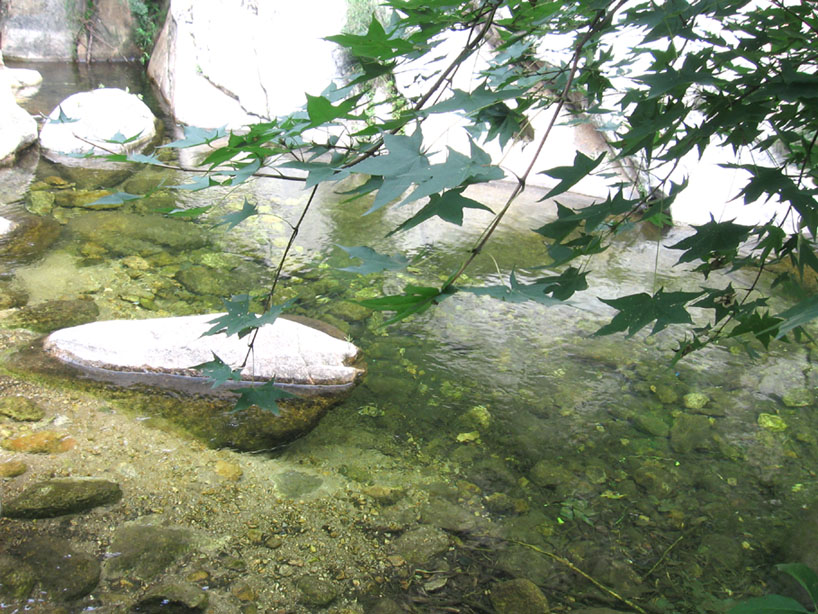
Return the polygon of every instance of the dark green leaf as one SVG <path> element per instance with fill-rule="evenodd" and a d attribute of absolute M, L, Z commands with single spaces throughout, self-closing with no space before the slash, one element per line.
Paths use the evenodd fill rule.
<path fill-rule="evenodd" d="M 281 305 L 274 305 L 262 315 L 258 315 L 250 311 L 250 296 L 246 295 L 236 295 L 223 301 L 227 312 L 207 322 L 214 325 L 202 336 L 214 335 L 223 333 L 229 336 L 235 334 L 242 338 L 253 330 L 265 324 L 272 324 L 281 313 L 292 304 L 293 300 L 287 301 Z"/>
<path fill-rule="evenodd" d="M 227 364 L 214 353 L 212 353 L 214 360 L 197 365 L 191 368 L 201 371 L 203 376 L 213 382 L 211 388 L 216 388 L 222 386 L 229 381 L 241 381 L 241 369 L 234 369 Z"/>
<path fill-rule="evenodd" d="M 809 567 L 802 563 L 788 563 L 786 564 L 780 564 L 776 565 L 776 569 L 788 574 L 792 577 L 804 588 L 811 599 L 814 607 L 818 605 L 818 575 Z"/>
<path fill-rule="evenodd" d="M 432 194 L 429 201 L 422 209 L 391 232 L 387 236 L 409 229 L 435 216 L 439 217 L 447 222 L 461 226 L 463 222 L 463 208 L 481 209 L 491 212 L 490 208 L 472 199 L 462 196 L 463 188 L 445 191 L 442 195 Z"/>
<path fill-rule="evenodd" d="M 134 141 L 140 137 L 142 133 L 141 131 L 138 133 L 130 137 L 125 137 L 122 133 L 118 131 L 114 136 L 109 139 L 106 139 L 105 142 L 116 144 L 126 144 Z"/>
<path fill-rule="evenodd" d="M 729 610 L 727 614 L 806 614 L 808 611 L 799 603 L 791 598 L 778 595 L 769 595 L 761 597 L 754 598 L 738 604 Z"/>
<path fill-rule="evenodd" d="M 186 190 L 191 191 L 198 191 L 217 185 L 222 185 L 211 176 L 207 175 L 204 175 L 197 178 L 193 181 L 189 183 L 180 185 L 168 186 L 169 188 Z"/>
<path fill-rule="evenodd" d="M 156 209 L 157 212 L 162 213 L 170 217 L 192 219 L 198 218 L 212 208 L 212 204 L 200 207 L 194 207 L 185 209 L 177 208 L 168 208 L 170 207 Z"/>
<path fill-rule="evenodd" d="M 268 411 L 276 415 L 280 415 L 280 409 L 277 402 L 283 400 L 296 397 L 294 395 L 276 387 L 275 382 L 271 381 L 259 386 L 255 386 L 243 388 L 239 391 L 239 397 L 231 413 L 240 412 L 255 406 L 263 410 Z"/>
<path fill-rule="evenodd" d="M 561 181 L 545 195 L 541 200 L 547 199 L 567 191 L 583 178 L 591 173 L 601 163 L 605 156 L 605 153 L 600 154 L 596 159 L 592 159 L 577 150 L 573 165 L 571 166 L 556 167 L 546 171 L 540 172 Z"/>
<path fill-rule="evenodd" d="M 455 111 L 461 111 L 465 113 L 471 113 L 504 100 L 515 98 L 524 94 L 525 90 L 515 88 L 509 89 L 492 91 L 487 88 L 486 83 L 483 83 L 470 93 L 455 88 L 451 97 L 426 109 L 425 112 L 436 113 Z"/>
<path fill-rule="evenodd" d="M 227 225 L 227 230 L 230 230 L 246 219 L 250 217 L 258 214 L 258 210 L 256 206 L 252 204 L 245 198 L 241 211 L 239 211 L 223 215 L 219 219 L 211 228 L 215 228 L 223 225 Z"/>
<path fill-rule="evenodd" d="M 437 304 L 455 292 L 454 288 L 450 287 L 443 291 L 437 288 L 407 285 L 404 290 L 404 294 L 387 296 L 360 301 L 360 304 L 376 311 L 393 311 L 397 313 L 385 322 L 384 326 L 390 325 L 406 318 L 411 315 L 423 313 L 434 304 Z"/>
<path fill-rule="evenodd" d="M 723 222 L 717 222 L 711 218 L 711 221 L 701 226 L 694 226 L 695 234 L 680 241 L 668 248 L 678 250 L 685 250 L 678 262 L 691 262 L 697 259 L 707 261 L 715 255 L 726 256 L 735 255 L 740 245 L 748 239 L 754 227 L 735 224 L 731 221 Z"/>
<path fill-rule="evenodd" d="M 778 337 L 782 337 L 795 328 L 803 326 L 818 317 L 818 293 L 800 302 L 795 306 L 777 314 L 777 317 L 781 322 L 778 328 Z"/>
<path fill-rule="evenodd" d="M 401 254 L 397 254 L 393 256 L 381 254 L 370 248 L 365 246 L 360 246 L 348 247 L 341 245 L 337 245 L 342 249 L 351 257 L 362 260 L 364 263 L 358 266 L 340 268 L 339 270 L 365 274 L 387 270 L 397 270 L 405 268 L 409 264 L 409 260 Z"/>
<path fill-rule="evenodd" d="M 204 129 L 193 126 L 184 126 L 183 130 L 184 134 L 184 138 L 161 146 L 167 148 L 187 148 L 210 143 L 218 139 L 226 136 L 226 132 L 225 127 L 209 130 Z"/>
<path fill-rule="evenodd" d="M 92 208 L 98 205 L 120 205 L 126 202 L 142 198 L 142 196 L 121 192 L 117 192 L 100 198 L 93 202 L 88 204 L 87 206 Z"/>
<path fill-rule="evenodd" d="M 531 301 L 546 305 L 550 305 L 562 303 L 562 301 L 546 294 L 553 287 L 552 283 L 540 281 L 530 284 L 519 283 L 513 270 L 510 277 L 508 286 L 504 285 L 476 287 L 461 287 L 457 290 L 469 292 L 476 295 L 487 296 L 511 303 L 519 303 Z"/>
<path fill-rule="evenodd" d="M 599 299 L 619 311 L 609 323 L 598 330 L 593 334 L 600 336 L 628 330 L 629 337 L 651 323 L 655 322 L 651 334 L 661 331 L 669 325 L 676 323 L 693 323 L 686 307 L 687 303 L 700 296 L 702 292 L 666 292 L 661 288 L 652 296 L 644 292 L 615 299 Z"/>

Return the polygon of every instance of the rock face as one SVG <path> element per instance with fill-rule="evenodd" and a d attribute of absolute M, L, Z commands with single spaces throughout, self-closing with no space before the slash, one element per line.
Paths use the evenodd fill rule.
<path fill-rule="evenodd" d="M 0 166 L 13 163 L 18 152 L 26 148 L 37 140 L 37 123 L 27 112 L 18 105 L 9 83 L 6 78 L 0 78 Z M 7 69 L 0 67 L 0 76 Z"/>
<path fill-rule="evenodd" d="M 143 151 L 156 137 L 157 120 L 150 110 L 137 96 L 115 88 L 103 88 L 74 94 L 63 101 L 53 110 L 40 133 L 40 141 L 42 152 L 49 160 L 66 166 L 116 169 L 121 168 L 120 164 L 99 160 L 76 158 L 85 154 L 102 155 L 109 153 L 130 153 Z M 126 144 L 109 143 L 113 139 L 124 140 L 137 137 Z"/>
<path fill-rule="evenodd" d="M 132 41 L 133 20 L 128 2 L 123 0 L 94 0 L 93 13 L 88 19 L 85 14 L 86 3 L 61 0 L 15 0 L 6 3 L 5 16 L 0 33 L 6 58 L 26 60 L 69 61 L 75 59 L 82 61 L 102 61 L 131 59 L 137 57 L 138 51 Z"/>
<path fill-rule="evenodd" d="M 227 127 L 233 129 L 297 110 L 306 102 L 305 91 L 317 96 L 336 75 L 334 45 L 321 38 L 339 33 L 345 21 L 346 3 L 335 0 L 303 0 L 299 2 L 268 2 L 254 0 L 172 0 L 165 24 L 158 38 L 148 69 L 149 76 L 159 87 L 178 122 L 205 128 Z"/>
<path fill-rule="evenodd" d="M 187 377 L 199 379 L 202 374 L 193 367 L 212 361 L 214 354 L 227 364 L 238 365 L 243 361 L 247 350 L 246 340 L 223 334 L 203 336 L 223 313 L 141 320 L 96 322 L 54 332 L 45 341 L 45 350 L 60 360 L 95 372 L 108 371 L 115 381 L 119 375 L 126 380 L 148 383 Z M 363 372 L 352 364 L 358 355 L 358 349 L 352 344 L 295 321 L 279 318 L 271 325 L 262 326 L 257 337 L 255 355 L 242 372 L 242 378 L 249 381 L 275 379 L 277 383 L 296 388 L 344 388 L 352 386 Z"/>

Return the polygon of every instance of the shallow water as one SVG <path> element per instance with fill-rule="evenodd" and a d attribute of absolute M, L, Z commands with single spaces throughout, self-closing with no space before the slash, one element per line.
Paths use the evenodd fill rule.
<path fill-rule="evenodd" d="M 721 611 L 727 598 L 766 591 L 773 563 L 783 562 L 801 510 L 816 500 L 816 418 L 810 407 L 786 407 L 781 397 L 795 388 L 815 388 L 811 347 L 774 345 L 769 353 L 753 360 L 737 346 L 715 346 L 671 367 L 675 331 L 632 338 L 591 336 L 611 312 L 594 297 L 692 286 L 697 280 L 669 268 L 677 256 L 666 248 L 687 231 L 677 228 L 657 242 L 634 232 L 621 238 L 618 248 L 592 262 L 594 293 L 558 307 L 503 302 L 467 294 L 456 295 L 414 320 L 383 330 L 381 318 L 353 302 L 412 283 L 431 286 L 446 277 L 481 230 L 484 214 L 468 215 L 463 231 L 429 223 L 387 239 L 385 235 L 409 210 L 383 211 L 361 218 L 368 205 L 323 190 L 287 264 L 281 298 L 299 297 L 295 312 L 338 325 L 365 352 L 368 378 L 308 435 L 280 450 L 256 454 L 210 449 L 166 417 L 183 399 L 116 390 L 19 370 L 10 352 L 1 384 L 5 395 L 22 394 L 41 400 L 49 415 L 38 424 L 0 423 L 3 438 L 56 427 L 75 440 L 76 446 L 62 454 L 13 454 L 30 466 L 27 472 L 4 483 L 4 500 L 48 475 L 103 475 L 115 479 L 126 491 L 122 503 L 85 514 L 37 521 L 0 520 L 10 547 L 33 534 L 64 540 L 103 561 L 116 555 L 112 547 L 122 526 L 159 526 L 194 531 L 196 545 L 150 579 L 118 575 L 107 567 L 94 593 L 64 605 L 64 611 L 128 612 L 137 598 L 169 581 L 206 588 L 212 612 L 323 612 L 305 596 L 304 578 L 316 578 L 338 589 L 330 612 L 377 612 L 383 596 L 412 612 L 493 612 L 489 592 L 496 581 L 526 577 L 539 586 L 557 611 L 603 606 L 664 612 Z M 100 318 L 143 318 L 218 310 L 226 293 L 262 294 L 308 194 L 291 183 L 261 180 L 233 192 L 160 193 L 109 212 L 55 206 L 40 216 L 58 222 L 61 233 L 38 257 L 5 262 L 5 283 L 26 295 L 29 307 L 56 299 L 93 301 Z M 536 193 L 526 195 L 469 272 L 472 281 L 497 280 L 496 269 L 542 259 L 546 250 L 530 228 L 543 223 Z M 154 210 L 169 203 L 191 205 L 216 202 L 237 210 L 246 197 L 264 213 L 229 232 L 209 229 L 214 219 L 170 223 Z M 337 247 L 365 244 L 385 253 L 426 254 L 424 263 L 402 272 L 359 277 L 338 268 L 356 264 Z M 44 76 L 51 85 L 29 107 L 44 113 L 65 93 L 99 80 L 52 65 Z M 421 525 L 440 527 L 449 545 L 414 564 L 399 542 Z M 132 193 L 140 185 L 184 181 L 144 168 L 115 189 Z M 14 327 L 2 334 L 7 352 L 30 343 L 36 336 Z M 501 183 L 474 194 L 494 207 L 510 187 Z M 54 612 L 54 593 L 31 597 L 30 611 Z M 7 215 L 25 217 L 32 193 L 5 208 Z M 112 70 L 104 85 L 128 83 L 132 91 L 147 87 Z M 61 174 L 59 168 L 40 161 L 35 180 Z M 567 565 L 566 560 L 613 591 L 601 591 Z M 7 601 L 0 610 L 23 611 L 22 602 Z M 735 272 L 734 285 L 749 284 L 751 276 Z M 689 393 L 707 395 L 700 408 Z"/>

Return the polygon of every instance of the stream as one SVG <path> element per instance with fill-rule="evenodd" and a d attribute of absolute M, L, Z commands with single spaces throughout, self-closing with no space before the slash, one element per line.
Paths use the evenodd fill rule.
<path fill-rule="evenodd" d="M 340 614 L 542 612 L 541 597 L 555 613 L 605 607 L 624 612 L 723 612 L 734 599 L 793 589 L 773 570 L 776 563 L 818 559 L 814 535 L 818 456 L 813 345 L 772 343 L 769 350 L 752 357 L 736 342 L 709 347 L 671 366 L 680 333 L 592 336 L 613 312 L 598 300 L 641 291 L 692 289 L 699 282 L 687 266 L 671 267 L 679 254 L 666 248 L 691 232 L 678 226 L 662 237 L 645 236 L 638 228 L 619 236 L 617 246 L 590 262 L 589 291 L 558 307 L 459 293 L 416 318 L 384 329 L 384 318 L 356 302 L 402 289 L 405 284 L 434 285 L 444 281 L 479 235 L 490 214 L 469 209 L 462 230 L 432 221 L 386 238 L 387 233 L 416 210 L 385 208 L 362 218 L 369 205 L 322 187 L 289 257 L 277 302 L 295 297 L 293 312 L 335 325 L 363 351 L 368 369 L 365 380 L 308 434 L 280 449 L 251 452 L 216 447 L 195 435 L 195 417 L 174 418 L 190 399 L 160 392 L 120 389 L 38 371 L 20 353 L 51 329 L 91 320 L 145 318 L 216 312 L 232 293 L 262 297 L 309 193 L 293 182 L 258 179 L 231 190 L 182 191 L 162 188 L 191 180 L 182 173 L 141 167 L 115 186 L 101 186 L 30 154 L 0 190 L 29 173 L 30 186 L 0 213 L 32 231 L 23 249 L 1 251 L 0 395 L 28 398 L 45 411 L 39 419 L 22 421 L 0 415 L 0 467 L 22 467 L 22 473 L 1 478 L 4 503 L 34 483 L 53 477 L 101 477 L 120 486 L 122 499 L 85 513 L 38 519 L 0 518 L 0 612 L 93 612 L 331 613 Z M 468 272 L 462 285 L 504 282 L 496 271 L 547 258 L 540 236 L 529 230 L 544 223 L 541 193 L 527 192 Z M 140 93 L 158 116 L 162 112 L 140 70 L 117 65 L 26 64 L 44 74 L 44 89 L 24 105 L 29 112 L 47 114 L 70 93 L 103 85 Z M 381 253 L 417 256 L 419 262 L 403 270 L 359 275 L 341 269 L 359 264 L 338 246 L 367 245 Z M 110 210 L 90 210 L 63 195 L 101 188 L 149 196 Z M 212 225 L 222 214 L 240 210 L 246 198 L 262 213 L 229 230 Z M 168 220 L 159 209 L 217 204 L 212 213 L 196 220 Z M 470 196 L 496 208 L 513 186 L 502 182 L 470 191 Z M 711 274 L 709 285 L 750 286 L 752 271 Z M 53 447 L 26 451 L 9 443 L 39 433 L 52 433 Z M 528 611 L 508 604 L 525 594 Z"/>

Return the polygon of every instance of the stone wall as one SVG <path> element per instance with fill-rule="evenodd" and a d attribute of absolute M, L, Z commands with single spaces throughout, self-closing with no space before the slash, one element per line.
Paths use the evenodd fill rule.
<path fill-rule="evenodd" d="M 111 61 L 132 59 L 138 56 L 138 51 L 132 40 L 131 33 L 133 20 L 127 0 L 93 0 L 93 10 L 89 16 L 87 0 L 4 0 L 4 9 L 0 19 L 0 44 L 6 59 L 33 61 Z"/>

